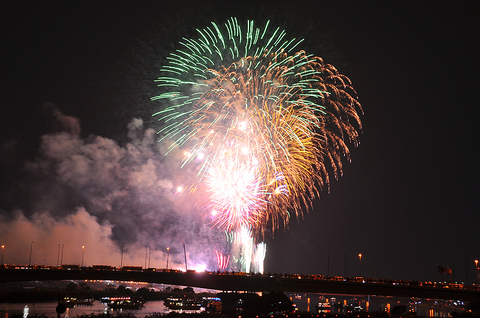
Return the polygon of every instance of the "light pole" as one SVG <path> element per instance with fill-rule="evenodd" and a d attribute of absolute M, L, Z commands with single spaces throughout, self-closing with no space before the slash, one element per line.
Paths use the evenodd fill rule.
<path fill-rule="evenodd" d="M 151 247 L 149 247 L 149 252 L 148 256 L 149 254 L 148 259 L 148 268 L 151 268 L 150 259 L 151 261 Z"/>
<path fill-rule="evenodd" d="M 6 246 L 2 245 L 2 267 L 4 264 L 4 247 Z"/>
<path fill-rule="evenodd" d="M 359 255 L 358 253 L 359 259 L 359 263 L 360 275 L 358 276 L 362 277 L 361 267 L 361 263 L 362 255 L 361 252 Z"/>
<path fill-rule="evenodd" d="M 186 272 L 188 272 L 187 262 L 186 253 L 186 249 L 185 244 L 182 237 L 181 238 L 182 242 L 184 251 L 185 265 Z"/>
<path fill-rule="evenodd" d="M 167 247 L 167 256 L 166 269 L 168 270 L 169 255 L 169 247 Z"/>
<path fill-rule="evenodd" d="M 85 246 L 82 246 L 82 256 L 81 267 L 83 267 L 84 258 L 84 254 Z"/>
<path fill-rule="evenodd" d="M 32 252 L 33 246 L 33 241 L 31 241 L 31 246 L 30 251 L 29 262 L 28 266 L 30 267 L 31 263 Z"/>
<path fill-rule="evenodd" d="M 122 242 L 121 251 L 121 261 L 120 268 L 124 267 L 123 266 L 123 258 L 124 246 L 124 242 Z"/>
<path fill-rule="evenodd" d="M 479 271 L 478 262 L 479 262 L 477 258 L 474 262 L 475 262 L 475 269 L 476 267 L 475 276 L 475 281 L 477 286 L 479 285 L 480 279 L 480 275 Z"/>
<path fill-rule="evenodd" d="M 148 249 L 148 246 L 145 246 L 145 267 L 144 267 L 146 270 L 147 266 L 147 258 L 148 252 L 147 254 Z"/>
<path fill-rule="evenodd" d="M 62 244 L 62 248 L 60 262 L 60 268 L 63 264 L 63 258 L 64 248 L 64 244 Z"/>
<path fill-rule="evenodd" d="M 57 259 L 57 265 L 56 263 L 57 267 L 59 266 L 60 254 L 60 244 L 58 244 L 58 248 Z"/>

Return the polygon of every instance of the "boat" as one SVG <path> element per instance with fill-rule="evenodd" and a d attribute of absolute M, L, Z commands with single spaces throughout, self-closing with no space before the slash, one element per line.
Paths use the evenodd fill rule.
<path fill-rule="evenodd" d="M 321 313 L 327 313 L 331 312 L 331 304 L 326 301 L 320 301 L 315 307 L 318 312 Z"/>
<path fill-rule="evenodd" d="M 102 297 L 101 296 L 100 301 L 101 303 L 108 304 L 110 302 L 110 298 L 112 297 L 106 296 Z"/>
<path fill-rule="evenodd" d="M 141 308 L 144 304 L 145 302 L 142 298 L 122 297 L 111 297 L 106 305 L 110 308 L 115 309 L 137 309 Z"/>
<path fill-rule="evenodd" d="M 60 301 L 60 303 L 65 305 L 66 308 L 72 308 L 76 306 L 76 305 L 83 306 L 92 306 L 95 300 L 93 299 L 87 298 L 83 298 L 67 297 L 69 296 L 65 297 Z"/>
<path fill-rule="evenodd" d="M 172 310 L 200 310 L 202 307 L 202 300 L 191 298 L 168 297 L 164 302 L 164 305 L 168 308 Z"/>

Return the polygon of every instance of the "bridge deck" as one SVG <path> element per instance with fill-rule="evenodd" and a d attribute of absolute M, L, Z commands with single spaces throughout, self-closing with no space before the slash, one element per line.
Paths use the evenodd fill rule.
<path fill-rule="evenodd" d="M 317 293 L 352 294 L 410 297 L 472 301 L 480 301 L 480 289 L 451 288 L 447 285 L 439 287 L 378 283 L 367 283 L 352 281 L 341 281 L 321 279 L 304 278 L 300 276 L 296 278 L 288 278 L 277 275 L 239 275 L 210 272 L 185 272 L 140 271 L 96 270 L 87 268 L 73 270 L 57 269 L 0 269 L 0 282 L 29 281 L 56 280 L 100 280 L 131 281 L 157 283 L 204 288 L 223 291 L 245 291 L 256 292 L 261 291 L 266 292 L 271 291 Z"/>

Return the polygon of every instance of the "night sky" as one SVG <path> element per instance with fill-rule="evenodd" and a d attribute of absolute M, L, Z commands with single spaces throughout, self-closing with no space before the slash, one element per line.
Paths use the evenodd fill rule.
<path fill-rule="evenodd" d="M 202 198 L 174 193 L 180 182 L 174 158 L 164 158 L 153 132 L 159 125 L 149 116 L 162 105 L 148 100 L 157 93 L 154 81 L 166 56 L 175 49 L 182 37 L 194 37 L 196 28 L 205 28 L 212 20 L 221 24 L 231 16 L 258 21 L 261 26 L 268 19 L 286 30 L 288 37 L 304 37 L 303 49 L 322 57 L 351 79 L 364 111 L 360 147 L 352 148 L 351 163 L 345 162 L 343 176 L 322 191 L 311 212 L 301 220 L 291 222 L 290 227 L 267 238 L 266 272 L 343 275 L 368 277 L 436 281 L 438 265 L 452 268 L 455 281 L 474 283 L 474 260 L 480 258 L 479 169 L 478 132 L 479 52 L 478 47 L 480 6 L 478 2 L 363 2 L 358 1 L 276 2 L 275 6 L 242 2 L 236 7 L 226 1 L 202 3 L 182 1 L 133 1 L 128 4 L 113 2 L 46 2 L 31 2 L 3 4 L 1 9 L 0 130 L 0 244 L 5 244 L 5 263 L 27 263 L 29 251 L 33 240 L 34 263 L 56 265 L 59 243 L 65 246 L 65 263 L 80 263 L 81 245 L 85 245 L 86 265 L 105 263 L 119 266 L 119 247 L 123 241 L 129 255 L 124 264 L 144 265 L 146 245 L 151 249 L 151 267 L 164 267 L 165 249 L 171 247 L 173 262 L 181 263 L 181 236 L 185 241 L 192 263 L 207 257 L 220 233 L 198 222 L 196 213 Z M 358 253 L 363 254 L 360 268 Z"/>

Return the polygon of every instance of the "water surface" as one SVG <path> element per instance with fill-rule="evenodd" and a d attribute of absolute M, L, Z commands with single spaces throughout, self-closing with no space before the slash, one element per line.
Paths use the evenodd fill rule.
<path fill-rule="evenodd" d="M 133 314 L 138 318 L 141 318 L 154 313 L 167 313 L 171 311 L 164 306 L 163 300 L 158 301 L 148 301 L 139 309 L 111 309 L 105 304 L 96 300 L 92 306 L 76 306 L 73 308 L 67 308 L 67 311 L 63 314 L 59 316 L 63 318 L 76 317 L 82 315 L 106 313 L 116 314 L 129 312 Z M 7 318 L 15 314 L 22 314 L 26 318 L 30 317 L 36 314 L 39 315 L 43 314 L 49 317 L 57 317 L 56 308 L 59 302 L 55 301 L 50 302 L 22 303 L 0 303 L 0 318 Z"/>

